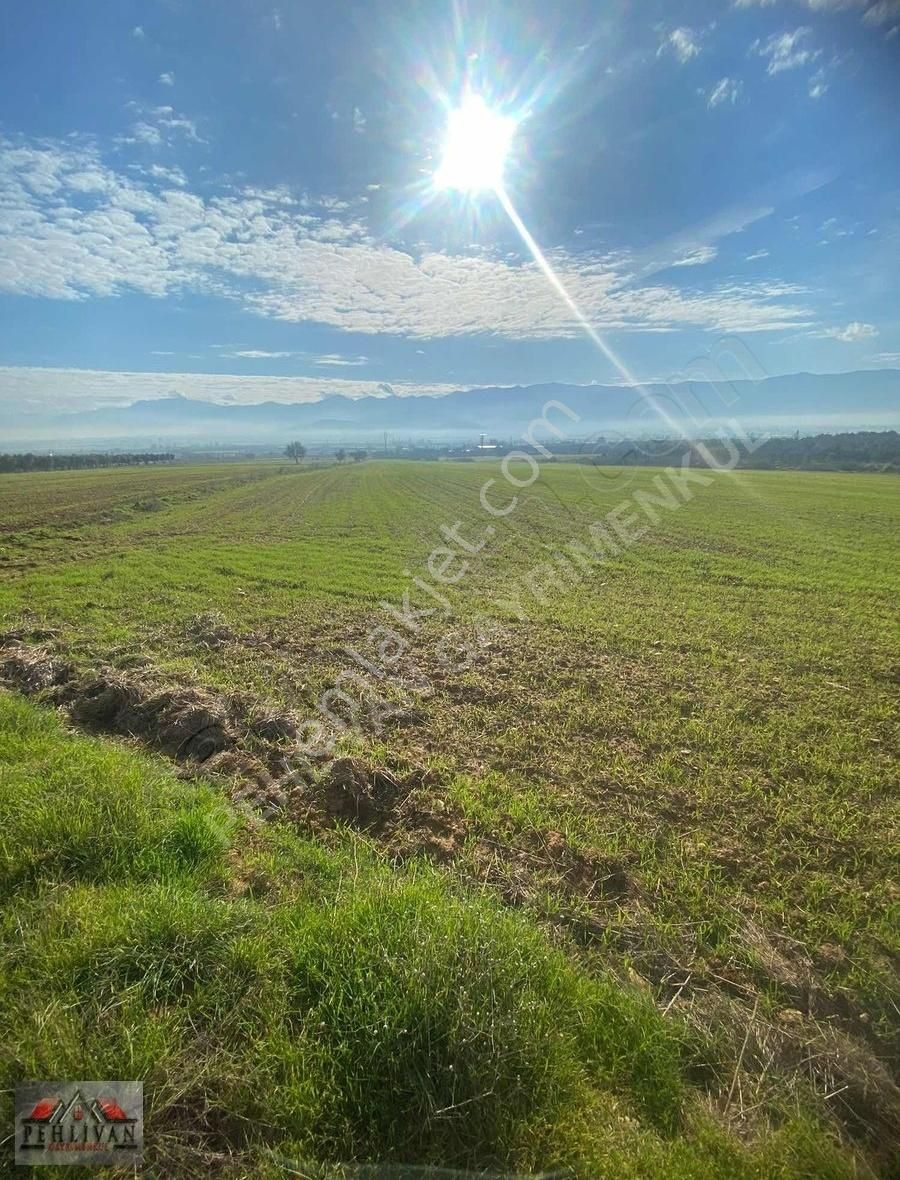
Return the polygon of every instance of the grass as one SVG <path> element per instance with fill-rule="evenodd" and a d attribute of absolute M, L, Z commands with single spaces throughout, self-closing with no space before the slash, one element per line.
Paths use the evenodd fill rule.
<path fill-rule="evenodd" d="M 840 1136 L 879 1167 L 891 1149 L 896 1096 L 884 1071 L 897 1054 L 897 808 L 888 786 L 896 769 L 897 505 L 894 477 L 750 472 L 717 479 L 676 512 L 664 512 L 638 543 L 577 579 L 554 577 L 546 564 L 657 473 L 635 469 L 625 489 L 595 470 L 548 463 L 507 519 L 491 520 L 479 506 L 479 487 L 492 475 L 497 504 L 511 496 L 495 464 L 375 464 L 282 474 L 272 466 L 139 473 L 166 480 L 157 511 L 135 511 L 136 490 L 122 471 L 0 478 L 0 503 L 11 505 L 0 570 L 1 625 L 33 634 L 80 667 L 148 668 L 157 676 L 260 697 L 275 707 L 313 715 L 319 694 L 349 665 L 346 646 L 374 661 L 394 620 L 380 603 L 400 604 L 411 575 L 432 583 L 426 559 L 454 523 L 472 541 L 491 523 L 497 531 L 447 595 L 453 615 L 428 617 L 384 682 L 387 695 L 414 707 L 404 723 L 346 734 L 340 747 L 374 766 L 430 772 L 421 806 L 450 809 L 460 836 L 440 867 L 378 868 L 399 853 L 393 841 L 333 831 L 316 854 L 338 892 L 311 896 L 303 944 L 359 946 L 364 979 L 377 978 L 359 931 L 372 925 L 404 980 L 407 953 L 390 933 L 438 921 L 429 955 L 444 936 L 508 956 L 521 944 L 536 963 L 548 938 L 577 987 L 612 986 L 678 1028 L 679 1130 L 641 1101 L 641 1086 L 589 1063 L 636 1058 L 623 1024 L 606 1044 L 569 1039 L 552 1090 L 572 1094 L 559 1078 L 581 1076 L 587 1097 L 522 1122 L 556 1128 L 541 1145 L 510 1133 L 498 1150 L 471 1104 L 446 1117 L 430 1147 L 402 1141 L 402 1126 L 364 1148 L 338 1136 L 335 1107 L 321 1116 L 334 1139 L 295 1141 L 320 1158 L 399 1158 L 522 1168 L 573 1158 L 586 1174 L 652 1174 L 684 1158 L 684 1174 L 729 1175 L 810 1157 Z M 211 890 L 247 839 L 234 834 L 219 799 L 169 781 L 184 802 L 147 813 L 138 782 L 98 804 L 114 829 L 136 833 L 90 869 L 90 807 L 81 793 L 70 824 L 34 808 L 11 853 L 7 888 L 23 898 L 50 878 L 66 888 L 123 890 L 139 905 L 132 881 L 156 882 L 176 908 Z M 282 845 L 277 825 L 253 836 L 254 857 L 313 857 L 311 844 Z M 313 1076 L 283 1030 L 266 1051 L 297 1079 Z M 552 1006 L 522 1040 L 546 1048 L 538 1026 L 565 1006 L 544 976 L 530 994 Z M 252 926 L 234 936 L 253 962 L 284 936 Z M 480 634 L 470 666 L 447 665 L 446 652 Z M 360 1009 L 354 1053 L 362 1060 L 376 1024 Z M 315 960 L 326 977 L 358 979 L 341 957 Z M 720 1113 L 697 1129 L 695 1084 Z M 436 984 L 423 1000 L 435 1020 L 449 1002 Z M 482 892 L 523 911 L 512 927 Z M 365 845 L 364 867 L 348 889 L 350 859 Z M 79 499 L 61 500 L 54 480 L 77 483 Z M 340 1053 L 330 1038 L 320 1068 L 334 1071 Z M 211 1103 L 221 1116 L 243 1107 L 231 1096 Z M 227 958 L 218 934 L 206 949 L 212 962 Z M 359 1122 L 370 1130 L 390 1113 L 380 1109 Z M 269 916 L 283 902 L 249 898 Z M 598 1127 L 595 1143 L 582 1143 L 584 1121 Z M 427 680 L 427 693 L 413 693 L 414 669 Z M 28 768 L 35 759 L 21 749 L 10 762 Z M 28 772 L 38 798 L 45 771 Z M 638 1118 L 633 1137 L 619 1102 Z M 737 1148 L 735 1127 L 756 1146 Z M 414 602 L 436 605 L 413 585 Z"/>
<path fill-rule="evenodd" d="M 358 843 L 331 852 L 282 828 L 261 826 L 229 810 L 215 788 L 178 782 L 160 761 L 64 731 L 55 716 L 15 697 L 0 697 L 0 806 L 4 836 L 0 1033 L 4 1047 L 4 1088 L 23 1077 L 124 1077 L 145 1079 L 150 1163 L 167 1174 L 194 1175 L 230 1155 L 243 1174 L 264 1174 L 274 1156 L 297 1160 L 396 1161 L 524 1170 L 566 1165 L 581 1175 L 763 1176 L 776 1150 L 780 1175 L 803 1175 L 803 1155 L 810 1143 L 837 1175 L 850 1174 L 848 1161 L 800 1119 L 752 1152 L 717 1129 L 683 1078 L 683 1032 L 662 1018 L 645 995 L 579 968 L 532 926 L 484 896 L 461 895 L 425 864 L 398 874 Z M 66 835 L 59 815 L 72 818 Z"/>

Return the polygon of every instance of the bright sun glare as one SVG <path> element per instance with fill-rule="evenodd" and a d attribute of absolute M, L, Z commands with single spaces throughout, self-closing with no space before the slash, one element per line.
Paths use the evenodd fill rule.
<path fill-rule="evenodd" d="M 449 113 L 441 163 L 434 177 L 435 187 L 470 192 L 501 189 L 506 159 L 515 128 L 515 120 L 490 109 L 480 96 L 470 96 L 456 109 Z"/>

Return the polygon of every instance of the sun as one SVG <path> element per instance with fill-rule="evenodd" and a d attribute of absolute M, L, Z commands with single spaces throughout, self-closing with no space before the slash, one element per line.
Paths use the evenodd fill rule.
<path fill-rule="evenodd" d="M 434 175 L 434 185 L 440 189 L 452 189 L 470 193 L 488 190 L 497 190 L 502 187 L 506 161 L 516 124 L 514 119 L 489 108 L 482 97 L 473 95 L 466 98 L 458 108 L 449 112 L 441 163 Z"/>

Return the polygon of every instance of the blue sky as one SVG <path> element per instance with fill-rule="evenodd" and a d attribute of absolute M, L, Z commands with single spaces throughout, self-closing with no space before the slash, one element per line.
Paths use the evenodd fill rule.
<path fill-rule="evenodd" d="M 511 199 L 585 317 L 639 380 L 669 379 L 726 333 L 737 333 L 768 373 L 900 366 L 900 0 L 737 0 L 730 4 L 575 1 L 565 3 L 342 3 L 38 0 L 5 8 L 0 46 L 0 399 L 29 408 L 79 408 L 175 392 L 219 400 L 305 400 L 330 392 L 433 392 L 470 385 L 621 380 L 541 273 L 494 197 L 435 193 L 429 181 L 439 161 L 447 108 L 467 86 L 519 121 L 506 176 Z"/>

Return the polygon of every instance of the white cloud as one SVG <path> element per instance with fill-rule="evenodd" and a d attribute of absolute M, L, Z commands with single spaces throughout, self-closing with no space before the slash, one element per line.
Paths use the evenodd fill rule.
<path fill-rule="evenodd" d="M 884 352 L 870 356 L 868 359 L 876 364 L 894 365 L 900 365 L 900 352 Z"/>
<path fill-rule="evenodd" d="M 510 339 L 571 338 L 581 333 L 578 321 L 530 259 L 449 254 L 424 247 L 405 250 L 371 238 L 343 202 L 290 197 L 284 190 L 232 189 L 225 195 L 200 197 L 166 176 L 132 176 L 110 169 L 91 144 L 18 142 L 0 153 L 0 290 L 16 294 L 73 300 L 138 291 L 155 297 L 186 290 L 227 298 L 261 315 L 288 322 L 317 322 L 351 332 L 424 338 L 492 334 Z M 688 288 L 647 279 L 674 263 L 694 268 L 716 256 L 712 242 L 770 213 L 771 208 L 733 209 L 644 255 L 595 255 L 553 251 L 549 259 L 579 307 L 598 331 L 628 330 L 663 331 L 686 327 L 743 332 L 810 326 L 811 312 L 797 300 L 807 292 L 789 284 L 749 283 Z"/>
<path fill-rule="evenodd" d="M 872 27 L 887 25 L 900 20 L 900 0 L 877 0 L 873 3 L 869 0 L 795 0 L 813 12 L 836 12 L 854 10 L 859 11 L 863 21 Z M 734 6 L 738 8 L 761 7 L 773 7 L 779 0 L 733 0 Z M 900 30 L 900 24 L 895 24 L 885 35 L 890 38 Z"/>
<path fill-rule="evenodd" d="M 857 321 L 853 321 L 844 327 L 834 327 L 815 334 L 825 338 L 832 338 L 845 343 L 854 343 L 877 337 L 879 333 L 877 327 L 871 324 Z"/>
<path fill-rule="evenodd" d="M 165 398 L 176 392 L 196 400 L 250 404 L 271 400 L 285 403 L 314 402 L 333 394 L 356 398 L 384 393 L 384 384 L 372 381 L 325 377 L 283 377 L 256 375 L 246 376 L 233 374 L 133 372 L 51 368 L 1 366 L 0 371 L 0 406 L 17 409 L 22 406 L 45 412 L 74 412 L 97 408 L 125 406 L 139 400 Z M 398 382 L 388 387 L 399 396 L 423 395 L 436 396 L 459 389 L 459 384 Z"/>
<path fill-rule="evenodd" d="M 678 27 L 668 34 L 658 48 L 657 57 L 668 51 L 672 52 L 683 65 L 701 53 L 698 35 L 691 29 L 687 27 Z"/>
<path fill-rule="evenodd" d="M 836 243 L 841 239 L 854 236 L 860 229 L 859 223 L 853 223 L 833 216 L 826 219 L 819 227 L 819 233 L 823 235 L 819 243 L 822 247 Z"/>
<path fill-rule="evenodd" d="M 178 133 L 190 140 L 201 142 L 201 138 L 198 133 L 196 122 L 184 116 L 176 114 L 171 107 L 160 106 L 154 109 L 153 114 L 157 121 L 158 126 L 166 130 Z"/>
<path fill-rule="evenodd" d="M 339 354 L 326 354 L 317 358 L 314 363 L 320 366 L 350 367 L 357 366 L 362 366 L 369 363 L 368 358 L 364 356 L 346 357 Z"/>
<path fill-rule="evenodd" d="M 133 28 L 132 33 L 133 37 L 137 39 L 145 39 L 145 32 L 142 26 L 138 25 Z"/>
<path fill-rule="evenodd" d="M 160 84 L 165 85 L 170 87 L 175 85 L 175 77 L 174 72 L 169 71 L 161 73 L 158 80 Z"/>
<path fill-rule="evenodd" d="M 154 164 L 145 170 L 145 174 L 157 180 L 163 180 L 184 188 L 187 184 L 187 178 L 183 170 L 175 166 L 166 166 Z"/>
<path fill-rule="evenodd" d="M 802 4 L 814 11 L 827 11 L 860 8 L 865 6 L 870 0 L 797 0 Z M 779 0 L 734 0 L 734 6 L 738 8 L 759 7 L 773 7 Z"/>
<path fill-rule="evenodd" d="M 809 64 L 820 56 L 821 51 L 808 48 L 807 43 L 812 30 L 807 26 L 801 26 L 791 32 L 785 32 L 772 35 L 763 42 L 758 40 L 753 43 L 750 50 L 762 57 L 768 58 L 767 73 L 773 75 Z"/>
<path fill-rule="evenodd" d="M 871 5 L 864 14 L 863 18 L 865 22 L 874 25 L 883 25 L 895 20 L 900 20 L 900 0 L 877 0 L 877 2 Z"/>
<path fill-rule="evenodd" d="M 131 137 L 123 138 L 122 142 L 131 144 L 136 143 L 143 144 L 156 147 L 162 144 L 163 140 L 162 135 L 157 128 L 143 121 L 140 121 L 132 125 L 131 132 Z"/>
<path fill-rule="evenodd" d="M 750 262 L 760 260 L 769 257 L 769 251 L 765 249 L 760 250 L 750 254 L 745 257 L 745 261 Z"/>
<path fill-rule="evenodd" d="M 743 90 L 742 80 L 724 77 L 707 93 L 707 104 L 709 108 L 714 108 L 727 102 L 733 105 Z"/>
<path fill-rule="evenodd" d="M 630 257 L 627 264 L 631 281 L 645 280 L 651 276 L 701 252 L 701 257 L 694 265 L 710 260 L 702 254 L 721 239 L 744 231 L 751 225 L 770 216 L 774 211 L 773 206 L 744 204 L 727 207 L 705 221 L 683 229 Z"/>
<path fill-rule="evenodd" d="M 117 136 L 114 143 L 125 146 L 138 144 L 152 147 L 171 146 L 180 138 L 195 142 L 203 142 L 194 121 L 175 111 L 171 105 L 160 105 L 153 107 L 147 107 L 135 102 L 129 102 L 126 107 L 138 118 L 130 127 L 130 135 Z"/>
<path fill-rule="evenodd" d="M 828 90 L 828 85 L 825 80 L 825 71 L 820 69 L 810 77 L 808 84 L 808 91 L 810 98 L 817 99 L 823 96 Z"/>
<path fill-rule="evenodd" d="M 718 251 L 715 247 L 706 245 L 699 247 L 675 261 L 671 263 L 671 267 L 685 267 L 702 265 L 715 259 L 718 255 Z"/>
<path fill-rule="evenodd" d="M 291 351 L 272 351 L 251 349 L 228 352 L 222 354 L 229 358 L 254 359 L 280 359 L 292 357 L 299 354 Z"/>

